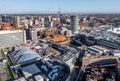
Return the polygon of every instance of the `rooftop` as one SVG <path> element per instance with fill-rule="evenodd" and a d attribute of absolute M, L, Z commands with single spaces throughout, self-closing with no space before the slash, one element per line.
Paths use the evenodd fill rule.
<path fill-rule="evenodd" d="M 0 31 L 0 35 L 3 34 L 8 34 L 13 33 L 24 32 L 21 30 L 5 30 L 3 31 L 4 30 Z"/>
<path fill-rule="evenodd" d="M 12 61 L 13 65 L 15 64 L 19 64 L 26 63 L 26 62 L 35 60 L 40 57 L 39 56 L 35 51 L 34 51 L 28 48 L 23 48 L 18 50 L 17 50 L 8 55 L 9 56 L 11 61 Z"/>
<path fill-rule="evenodd" d="M 35 74 L 40 73 L 40 71 L 38 67 L 34 64 L 28 66 L 21 68 L 21 69 L 25 77 L 27 78 Z"/>

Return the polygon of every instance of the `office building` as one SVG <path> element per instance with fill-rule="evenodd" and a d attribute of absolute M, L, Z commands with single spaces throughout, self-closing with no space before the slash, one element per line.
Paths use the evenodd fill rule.
<path fill-rule="evenodd" d="M 20 17 L 19 16 L 15 16 L 14 19 L 14 20 L 13 24 L 15 28 L 19 28 L 20 26 Z"/>
<path fill-rule="evenodd" d="M 29 40 L 37 40 L 37 31 L 31 28 L 30 28 L 26 30 L 26 39 Z"/>
<path fill-rule="evenodd" d="M 2 16 L 0 16 L 0 24 L 2 21 Z"/>
<path fill-rule="evenodd" d="M 39 20 L 35 20 L 34 22 L 35 26 L 38 26 L 39 24 Z"/>
<path fill-rule="evenodd" d="M 25 31 L 19 30 L 6 30 L 4 31 L 0 31 L 0 47 L 5 47 L 18 45 L 27 43 L 26 42 L 26 36 Z"/>
<path fill-rule="evenodd" d="M 7 22 L 7 17 L 8 16 L 4 15 L 2 17 L 2 22 Z"/>
<path fill-rule="evenodd" d="M 73 34 L 79 33 L 79 20 L 78 16 L 73 15 L 70 17 L 70 21 L 71 21 L 70 23 L 71 25 L 70 24 L 71 28 Z"/>
<path fill-rule="evenodd" d="M 37 31 L 35 30 L 31 30 L 30 33 L 31 40 L 37 40 Z"/>
<path fill-rule="evenodd" d="M 32 26 L 33 24 L 33 20 L 31 18 L 29 21 L 29 25 Z"/>
<path fill-rule="evenodd" d="M 52 16 L 48 16 L 48 21 L 51 22 L 52 20 Z"/>
<path fill-rule="evenodd" d="M 43 28 L 45 25 L 45 18 L 41 18 L 42 26 Z"/>
<path fill-rule="evenodd" d="M 53 24 L 55 23 L 51 22 L 46 22 L 44 26 L 47 27 L 53 27 Z"/>
<path fill-rule="evenodd" d="M 50 24 L 50 27 L 53 27 L 54 23 L 52 21 Z"/>

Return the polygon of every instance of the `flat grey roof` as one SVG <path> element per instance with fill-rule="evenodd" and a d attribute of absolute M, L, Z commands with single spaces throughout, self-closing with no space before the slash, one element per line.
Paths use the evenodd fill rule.
<path fill-rule="evenodd" d="M 24 67 L 21 69 L 25 77 L 27 78 L 33 75 L 41 72 L 39 68 L 34 64 Z"/>

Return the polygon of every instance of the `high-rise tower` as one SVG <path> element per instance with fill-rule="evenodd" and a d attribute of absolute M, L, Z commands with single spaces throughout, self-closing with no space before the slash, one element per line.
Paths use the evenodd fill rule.
<path fill-rule="evenodd" d="M 19 28 L 20 26 L 20 17 L 19 16 L 15 16 L 14 19 L 14 23 L 13 23 L 15 28 Z"/>
<path fill-rule="evenodd" d="M 7 17 L 8 16 L 4 15 L 2 17 L 2 22 L 7 22 Z"/>
<path fill-rule="evenodd" d="M 74 15 L 73 14 L 70 18 L 70 23 L 71 29 L 73 34 L 79 33 L 79 28 L 80 30 L 79 25 L 79 20 L 78 16 Z"/>
<path fill-rule="evenodd" d="M 61 8 L 59 8 L 58 15 L 58 21 L 60 25 L 61 22 Z"/>

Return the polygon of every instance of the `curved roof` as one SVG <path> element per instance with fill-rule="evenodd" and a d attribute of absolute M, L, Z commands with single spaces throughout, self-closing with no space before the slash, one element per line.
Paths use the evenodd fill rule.
<path fill-rule="evenodd" d="M 26 48 L 23 48 L 19 50 L 13 52 L 10 56 L 12 59 L 11 59 L 14 64 L 19 64 L 23 63 L 37 59 L 39 56 L 36 52 L 30 49 Z"/>
<path fill-rule="evenodd" d="M 45 76 L 46 77 L 53 81 L 65 81 L 68 76 L 70 72 L 69 66 L 65 63 L 62 62 L 58 60 L 52 59 L 53 60 L 46 59 L 42 59 L 40 63 L 41 67 L 40 65 L 40 68 L 41 71 Z"/>

